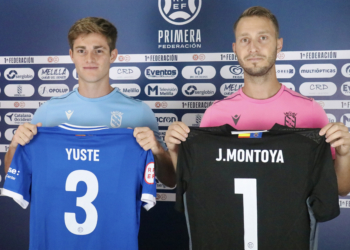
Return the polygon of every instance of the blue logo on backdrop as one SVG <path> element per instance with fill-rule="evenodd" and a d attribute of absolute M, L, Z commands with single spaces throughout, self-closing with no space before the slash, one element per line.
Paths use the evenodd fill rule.
<path fill-rule="evenodd" d="M 192 85 L 188 87 L 186 91 L 185 89 L 185 93 L 189 95 L 195 94 L 193 93 L 197 90 L 196 86 Z"/>
<path fill-rule="evenodd" d="M 236 75 L 240 75 L 243 71 L 242 67 L 238 66 L 231 66 L 229 69 L 232 74 Z"/>
<path fill-rule="evenodd" d="M 203 69 L 203 68 L 199 66 L 197 67 L 196 67 L 194 71 L 195 71 L 195 74 L 200 75 L 202 75 L 204 70 Z"/>
<path fill-rule="evenodd" d="M 346 73 L 350 74 L 350 64 L 346 69 Z"/>
<path fill-rule="evenodd" d="M 10 79 L 12 79 L 18 74 L 16 70 L 12 70 L 8 73 L 10 74 L 7 74 L 7 77 Z"/>
<path fill-rule="evenodd" d="M 196 17 L 200 11 L 202 3 L 202 0 L 158 0 L 158 4 L 159 10 L 164 19 L 168 22 L 174 25 L 184 25 L 189 23 L 196 18 Z"/>

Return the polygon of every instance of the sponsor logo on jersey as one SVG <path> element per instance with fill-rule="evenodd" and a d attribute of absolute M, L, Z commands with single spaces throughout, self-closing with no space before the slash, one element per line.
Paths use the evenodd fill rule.
<path fill-rule="evenodd" d="M 5 137 L 8 141 L 12 141 L 12 139 L 17 129 L 18 128 L 10 128 L 6 130 L 5 133 Z"/>
<path fill-rule="evenodd" d="M 222 86 L 221 84 L 220 91 L 223 96 L 228 96 L 236 92 L 245 85 L 243 84 L 245 83 L 224 83 Z"/>
<path fill-rule="evenodd" d="M 244 79 L 244 71 L 242 67 L 238 65 L 225 65 L 227 66 L 223 66 L 220 71 L 221 76 L 226 79 Z"/>
<path fill-rule="evenodd" d="M 33 79 L 35 75 L 34 71 L 30 68 L 9 68 L 5 70 L 4 74 L 5 78 L 9 81 L 28 81 Z"/>
<path fill-rule="evenodd" d="M 78 74 L 75 68 L 72 73 L 73 77 L 77 80 L 79 79 Z"/>
<path fill-rule="evenodd" d="M 141 90 L 140 86 L 137 84 L 112 84 L 111 86 L 118 89 L 118 91 L 126 95 L 131 97 L 135 97 L 139 95 L 141 91 Z"/>
<path fill-rule="evenodd" d="M 210 83 L 189 83 L 182 86 L 182 93 L 186 96 L 213 96 L 216 92 L 216 86 Z"/>
<path fill-rule="evenodd" d="M 222 154 L 225 150 L 219 147 L 218 152 L 218 156 L 215 161 L 224 161 L 231 162 L 229 161 L 238 162 L 251 162 L 260 163 L 258 162 L 267 163 L 284 163 L 283 151 L 281 150 L 267 150 L 253 149 L 255 150 L 247 149 L 226 149 L 226 156 Z"/>
<path fill-rule="evenodd" d="M 110 79 L 115 80 L 121 80 L 119 79 L 125 80 L 123 79 L 128 80 L 137 79 L 141 76 L 141 72 L 139 68 L 137 67 L 111 67 L 109 73 L 109 75 Z"/>
<path fill-rule="evenodd" d="M 336 122 L 336 119 L 334 115 L 332 114 L 327 114 L 329 113 L 326 114 L 330 123 L 332 123 Z"/>
<path fill-rule="evenodd" d="M 284 113 L 285 117 L 284 125 L 289 127 L 294 128 L 296 127 L 296 119 L 297 113 L 291 112 L 286 112 Z"/>
<path fill-rule="evenodd" d="M 4 92 L 7 96 L 12 97 L 30 97 L 34 94 L 35 90 L 33 86 L 29 84 L 10 84 L 5 86 Z"/>
<path fill-rule="evenodd" d="M 341 87 L 341 91 L 344 95 L 349 96 L 350 96 L 350 82 L 347 82 L 343 83 Z"/>
<path fill-rule="evenodd" d="M 16 169 L 10 167 L 6 176 L 5 179 L 10 178 L 8 179 L 16 180 L 16 177 L 20 175 L 21 171 L 20 170 L 16 170 Z"/>
<path fill-rule="evenodd" d="M 174 96 L 177 94 L 178 90 L 177 86 L 174 84 L 170 84 L 172 83 L 167 84 L 163 83 L 164 84 L 148 84 L 146 85 L 144 90 L 147 96 L 156 97 Z"/>
<path fill-rule="evenodd" d="M 212 66 L 187 66 L 183 68 L 182 72 L 182 76 L 187 79 L 211 79 L 216 76 L 216 71 L 214 67 Z"/>
<path fill-rule="evenodd" d="M 295 67 L 289 64 L 285 64 L 281 65 L 276 64 L 275 66 L 276 70 L 277 78 L 291 78 L 293 77 L 295 73 Z"/>
<path fill-rule="evenodd" d="M 335 65 L 331 64 L 305 64 L 301 66 L 299 72 L 302 77 L 307 78 L 330 78 L 335 76 L 337 72 L 337 69 Z"/>
<path fill-rule="evenodd" d="M 242 115 L 238 115 L 236 114 L 235 116 L 231 116 L 233 121 L 236 126 L 237 124 L 238 123 L 241 116 Z"/>
<path fill-rule="evenodd" d="M 69 87 L 65 84 L 43 84 L 39 86 L 38 91 L 38 92 L 41 96 L 46 97 L 60 96 L 69 92 Z"/>
<path fill-rule="evenodd" d="M 69 76 L 69 70 L 63 67 L 58 67 L 56 68 L 41 68 L 38 72 L 38 77 L 42 80 L 66 80 Z"/>
<path fill-rule="evenodd" d="M 346 113 L 348 114 L 343 114 L 345 115 L 341 116 L 340 120 L 346 127 L 350 128 L 350 113 Z"/>
<path fill-rule="evenodd" d="M 289 82 L 280 82 L 288 88 L 294 91 L 295 91 L 295 87 L 294 84 L 293 84 Z"/>
<path fill-rule="evenodd" d="M 170 126 L 173 122 L 178 121 L 178 117 L 175 114 L 171 113 L 156 113 L 155 116 L 158 123 L 158 126 Z"/>
<path fill-rule="evenodd" d="M 9 125 L 21 125 L 25 123 L 30 123 L 33 117 L 33 114 L 28 112 L 22 112 L 24 113 L 16 112 L 9 112 L 11 113 L 7 113 L 4 117 L 5 122 Z"/>
<path fill-rule="evenodd" d="M 337 86 L 334 83 L 330 82 L 305 82 L 301 84 L 299 88 L 300 93 L 306 96 L 331 96 L 335 94 L 337 90 Z"/>
<path fill-rule="evenodd" d="M 350 63 L 346 63 L 348 64 L 343 65 L 341 71 L 344 77 L 346 77 L 350 78 Z"/>
<path fill-rule="evenodd" d="M 74 112 L 74 110 L 67 110 L 69 111 L 65 111 L 66 116 L 69 121 Z"/>
<path fill-rule="evenodd" d="M 153 184 L 154 182 L 155 175 L 154 166 L 154 162 L 149 162 L 145 169 L 145 171 L 144 178 L 147 184 Z"/>
<path fill-rule="evenodd" d="M 118 111 L 115 111 L 111 112 L 111 119 L 110 123 L 111 127 L 115 128 L 119 128 L 121 126 L 122 122 L 122 117 L 123 113 Z"/>
<path fill-rule="evenodd" d="M 202 0 L 162 0 L 158 0 L 158 7 L 161 14 L 164 19 L 168 22 L 174 25 L 184 25 L 189 23 L 196 18 L 200 11 L 202 3 Z M 174 30 L 158 30 L 158 49 L 180 49 L 201 48 L 201 34 L 200 29 L 178 29 Z"/>
<path fill-rule="evenodd" d="M 146 68 L 144 73 L 145 73 L 146 78 L 151 79 L 174 79 L 177 77 L 178 73 L 178 71 L 176 67 L 172 66 L 151 66 Z"/>
<path fill-rule="evenodd" d="M 187 126 L 198 127 L 199 127 L 203 116 L 203 113 L 187 113 L 182 116 L 181 121 L 185 123 Z"/>

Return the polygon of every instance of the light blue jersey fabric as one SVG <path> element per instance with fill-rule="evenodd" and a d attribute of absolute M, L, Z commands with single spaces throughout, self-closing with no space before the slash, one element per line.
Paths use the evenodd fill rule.
<path fill-rule="evenodd" d="M 31 123 L 36 124 L 40 121 L 43 125 L 43 127 L 50 127 L 57 126 L 63 123 L 67 123 L 79 126 L 106 126 L 112 128 L 123 128 L 148 127 L 154 131 L 155 136 L 165 150 L 166 148 L 165 144 L 160 137 L 157 122 L 153 112 L 148 105 L 139 100 L 134 99 L 121 93 L 116 88 L 108 95 L 98 98 L 86 98 L 79 94 L 78 89 L 76 89 L 68 93 L 59 97 L 54 97 L 42 105 L 35 113 Z"/>

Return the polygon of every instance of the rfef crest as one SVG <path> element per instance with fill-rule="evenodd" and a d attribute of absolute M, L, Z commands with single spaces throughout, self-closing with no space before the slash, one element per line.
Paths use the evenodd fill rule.
<path fill-rule="evenodd" d="M 122 115 L 124 114 L 118 111 L 114 111 L 112 112 L 111 113 L 111 119 L 110 123 L 111 127 L 115 128 L 119 128 L 121 126 L 122 120 Z"/>
<path fill-rule="evenodd" d="M 159 10 L 164 19 L 168 22 L 175 25 L 184 25 L 191 22 L 193 20 L 194 20 L 200 11 L 202 3 L 202 0 L 158 0 L 158 4 Z"/>

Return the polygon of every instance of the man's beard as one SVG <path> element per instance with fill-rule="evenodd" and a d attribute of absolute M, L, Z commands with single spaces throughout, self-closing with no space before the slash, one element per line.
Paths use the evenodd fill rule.
<path fill-rule="evenodd" d="M 276 49 L 271 57 L 267 57 L 267 59 L 268 65 L 263 67 L 254 67 L 254 66 L 250 68 L 246 67 L 242 60 L 241 61 L 237 54 L 237 57 L 238 61 L 241 66 L 248 75 L 255 77 L 259 77 L 267 74 L 271 69 L 275 63 L 277 54 L 277 50 Z M 263 56 L 258 54 L 254 55 L 254 56 L 258 56 L 264 58 L 266 58 Z M 246 59 L 252 56 L 251 55 L 245 58 Z"/>

